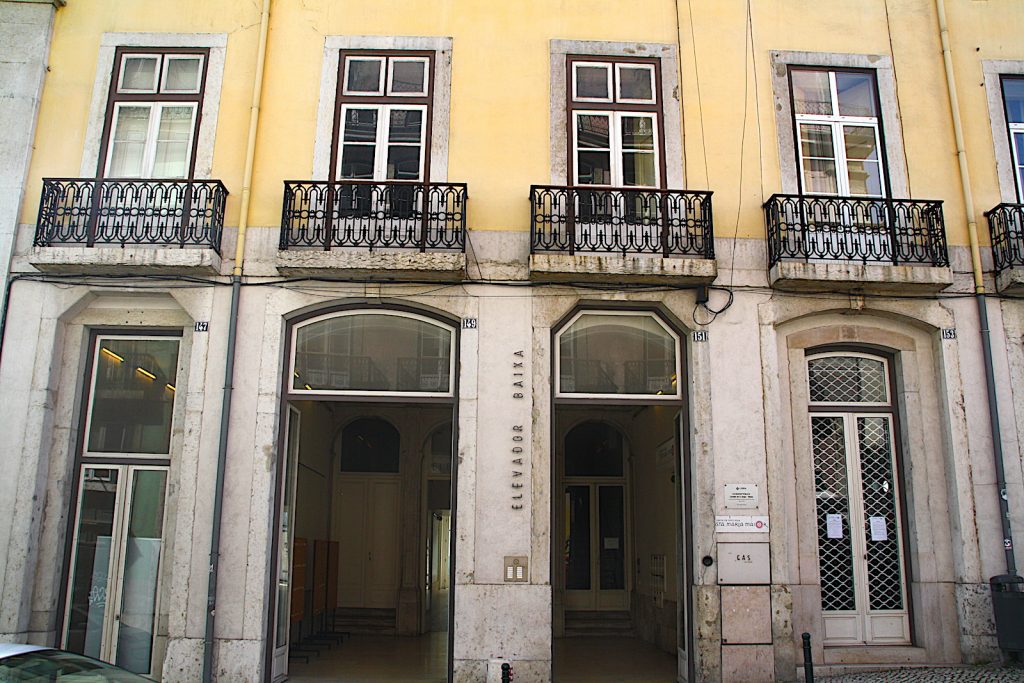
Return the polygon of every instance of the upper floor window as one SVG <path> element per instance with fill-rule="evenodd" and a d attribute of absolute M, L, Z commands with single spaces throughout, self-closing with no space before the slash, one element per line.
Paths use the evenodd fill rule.
<path fill-rule="evenodd" d="M 184 178 L 193 175 L 196 138 L 206 77 L 208 49 L 161 49 L 119 48 L 116 52 L 107 107 L 102 157 L 99 165 L 105 177 L 126 178 Z"/>
<path fill-rule="evenodd" d="M 331 166 L 337 179 L 418 181 L 429 179 L 429 147 L 431 119 L 433 52 L 391 51 L 375 52 L 352 51 L 340 53 L 339 72 Z"/>
<path fill-rule="evenodd" d="M 789 72 L 795 130 L 798 143 L 798 164 L 802 190 L 807 193 L 849 196 L 884 197 L 886 183 L 882 149 L 882 136 L 877 88 L 874 74 L 868 71 L 815 69 L 802 67 L 791 67 Z"/>
<path fill-rule="evenodd" d="M 1014 77 L 1004 76 L 1001 80 L 1006 118 L 1011 148 L 1013 167 L 1018 199 L 1024 203 L 1024 77 Z"/>
<path fill-rule="evenodd" d="M 621 60 L 613 58 L 570 56 L 568 62 L 570 76 L 568 105 L 571 134 L 569 141 L 570 176 L 576 185 L 597 185 L 617 187 L 660 187 L 665 174 L 659 121 L 661 114 L 659 65 L 657 60 Z"/>

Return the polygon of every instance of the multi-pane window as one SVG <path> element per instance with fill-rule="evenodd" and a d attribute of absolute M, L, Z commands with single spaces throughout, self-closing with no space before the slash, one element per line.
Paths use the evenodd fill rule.
<path fill-rule="evenodd" d="M 579 57 L 569 59 L 570 78 L 569 117 L 571 129 L 570 148 L 571 170 L 570 175 L 574 184 L 619 187 L 660 187 L 664 173 L 659 124 L 661 104 L 658 95 L 660 80 L 657 61 L 611 61 L 593 57 Z"/>
<path fill-rule="evenodd" d="M 882 135 L 875 77 L 870 71 L 832 70 L 791 67 L 790 74 L 802 191 L 807 193 L 847 196 L 884 197 L 886 184 L 882 153 Z"/>
<path fill-rule="evenodd" d="M 184 178 L 191 175 L 196 132 L 200 115 L 207 60 L 207 51 L 152 51 L 132 48 L 118 50 L 111 82 L 105 136 L 106 143 L 100 165 L 103 175 L 118 178 Z"/>
<path fill-rule="evenodd" d="M 1019 200 L 1024 202 L 1024 77 L 1005 77 L 1001 79 L 1006 118 L 1011 147 L 1015 181 Z"/>
<path fill-rule="evenodd" d="M 429 175 L 430 104 L 432 89 L 431 77 L 433 53 L 423 52 L 373 53 L 347 52 L 341 54 L 336 116 L 335 139 L 332 165 L 337 179 L 414 181 L 427 179 Z"/>

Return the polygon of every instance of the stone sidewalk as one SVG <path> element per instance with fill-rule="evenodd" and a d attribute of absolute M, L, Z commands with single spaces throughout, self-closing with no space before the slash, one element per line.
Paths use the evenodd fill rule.
<path fill-rule="evenodd" d="M 902 668 L 881 672 L 847 674 L 831 677 L 823 677 L 815 676 L 816 683 L 926 683 L 1020 683 L 1024 682 L 1024 666 L 1018 664 L 1013 666 L 933 667 Z"/>

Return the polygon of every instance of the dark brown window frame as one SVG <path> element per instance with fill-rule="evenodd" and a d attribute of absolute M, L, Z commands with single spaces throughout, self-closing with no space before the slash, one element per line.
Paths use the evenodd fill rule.
<path fill-rule="evenodd" d="M 566 112 L 566 184 L 574 187 L 575 153 L 573 142 L 574 136 L 574 110 L 610 111 L 627 111 L 652 114 L 656 116 L 659 130 L 657 150 L 658 154 L 659 189 L 667 189 L 667 163 L 665 153 L 665 136 L 662 89 L 661 60 L 657 58 L 601 55 L 569 54 L 566 58 L 566 90 L 565 94 Z M 574 99 L 573 73 L 574 65 L 581 62 L 606 63 L 611 64 L 612 80 L 611 102 L 578 101 Z M 654 67 L 654 79 L 653 88 L 654 102 L 649 104 L 615 102 L 618 83 L 618 76 L 614 65 L 649 65 Z"/>
<path fill-rule="evenodd" d="M 341 144 L 341 112 L 344 104 L 391 105 L 417 105 L 426 107 L 426 119 L 424 125 L 423 158 L 423 176 L 419 181 L 383 180 L 374 182 L 413 182 L 428 183 L 430 179 L 430 171 L 435 73 L 434 73 L 436 54 L 430 50 L 384 50 L 360 49 L 339 51 L 338 72 L 333 119 L 332 137 L 328 176 L 331 180 L 342 180 L 338 175 L 338 162 Z M 396 57 L 427 58 L 427 91 L 425 96 L 411 96 L 387 95 L 387 82 L 390 59 Z M 348 58 L 375 57 L 384 58 L 384 75 L 385 87 L 383 95 L 345 95 L 345 69 Z"/>
<path fill-rule="evenodd" d="M 196 103 L 196 116 L 193 124 L 192 141 L 186 179 L 194 179 L 199 133 L 201 126 L 210 55 L 210 48 L 169 47 L 155 48 L 120 46 L 115 51 L 104 117 L 100 148 L 97 163 L 96 178 L 106 177 L 106 166 L 113 123 L 113 114 L 117 103 L 126 102 L 152 103 L 157 102 L 177 102 Z M 163 73 L 163 67 L 158 72 L 157 93 L 118 93 L 118 87 L 122 64 L 126 55 L 151 55 L 159 56 L 172 55 L 194 55 L 203 57 L 198 93 L 161 94 L 159 90 Z"/>

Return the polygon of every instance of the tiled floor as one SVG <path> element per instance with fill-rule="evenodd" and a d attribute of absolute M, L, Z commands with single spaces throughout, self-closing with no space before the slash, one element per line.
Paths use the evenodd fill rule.
<path fill-rule="evenodd" d="M 555 639 L 553 646 L 553 679 L 558 683 L 674 683 L 676 679 L 677 658 L 664 652 L 654 646 L 636 638 L 621 638 L 585 637 Z"/>
<path fill-rule="evenodd" d="M 353 635 L 340 646 L 324 652 L 309 663 L 293 662 L 290 666 L 289 683 L 331 682 L 346 683 L 420 682 L 443 683 L 446 679 L 447 632 L 439 631 L 416 637 Z"/>

